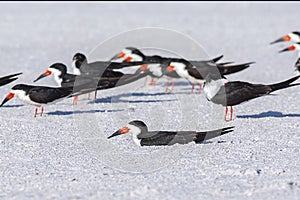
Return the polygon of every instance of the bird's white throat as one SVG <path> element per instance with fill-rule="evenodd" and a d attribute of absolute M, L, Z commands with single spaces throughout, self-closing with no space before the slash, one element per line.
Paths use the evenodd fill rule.
<path fill-rule="evenodd" d="M 141 146 L 141 142 L 140 138 L 139 140 L 137 136 L 141 133 L 141 129 L 139 127 L 129 124 L 126 126 L 131 130 L 127 133 L 131 133 L 133 138 L 133 141 L 139 146 Z"/>
<path fill-rule="evenodd" d="M 205 82 L 204 88 L 203 90 L 207 99 L 210 100 L 218 93 L 220 89 L 224 84 L 228 82 L 226 79 L 219 79 L 217 80 L 212 80 L 208 82 Z"/>

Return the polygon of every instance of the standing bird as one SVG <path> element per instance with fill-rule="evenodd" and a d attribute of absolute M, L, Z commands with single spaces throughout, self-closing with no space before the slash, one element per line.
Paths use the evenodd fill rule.
<path fill-rule="evenodd" d="M 300 76 L 297 76 L 285 81 L 279 83 L 268 85 L 258 84 L 254 84 L 246 82 L 237 81 L 229 82 L 224 78 L 216 78 L 209 74 L 206 78 L 206 81 L 204 87 L 204 92 L 208 100 L 216 104 L 220 104 L 226 107 L 224 118 L 225 121 L 232 121 L 233 110 L 232 106 L 234 106 L 252 99 L 267 95 L 275 91 L 294 86 L 300 85 L 300 83 L 290 84 L 297 80 Z M 230 116 L 229 120 L 227 120 L 228 107 L 230 107 Z"/>
<path fill-rule="evenodd" d="M 36 79 L 32 82 L 36 82 L 41 79 L 45 77 L 49 76 L 53 74 L 54 79 L 58 85 L 58 86 L 63 87 L 74 87 L 75 81 L 76 81 L 77 85 L 82 85 L 90 83 L 94 83 L 94 85 L 97 85 L 97 82 L 95 84 L 95 81 L 97 81 L 99 80 L 94 80 L 91 78 L 85 77 L 87 78 L 78 78 L 78 76 L 76 75 L 67 73 L 67 68 L 64 64 L 60 63 L 56 63 L 54 64 L 53 64 L 43 73 Z M 78 98 L 78 96 L 75 96 L 73 101 L 73 105 L 77 104 Z M 95 97 L 96 99 L 96 94 Z"/>
<path fill-rule="evenodd" d="M 280 50 L 279 53 L 280 53 L 288 51 L 293 51 L 297 50 L 298 52 L 298 58 L 295 64 L 294 65 L 296 69 L 295 69 L 299 74 L 300 72 L 300 43 L 295 43 L 297 44 L 294 44 L 290 46 L 287 48 Z"/>
<path fill-rule="evenodd" d="M 35 119 L 38 111 L 38 107 L 41 107 L 41 111 L 40 116 L 42 116 L 44 111 L 44 105 L 49 104 L 56 103 L 54 102 L 60 101 L 69 96 L 72 92 L 72 88 L 57 88 L 41 86 L 36 86 L 21 84 L 20 84 L 13 86 L 10 92 L 2 102 L 0 106 L 1 107 L 8 101 L 12 99 L 12 98 L 16 96 L 17 97 L 24 102 L 32 105 L 36 106 L 36 108 L 34 113 L 34 117 Z"/>
<path fill-rule="evenodd" d="M 156 83 L 156 79 L 161 78 L 164 74 L 164 70 L 167 66 L 163 64 L 169 62 L 169 58 L 165 58 L 157 55 L 149 56 L 143 54 L 138 48 L 132 47 L 127 47 L 113 57 L 112 60 L 116 60 L 121 59 L 121 61 L 126 62 L 144 62 L 137 71 L 137 73 L 141 71 L 148 71 L 150 75 L 151 79 L 150 85 L 155 85 Z M 166 86 L 166 90 L 164 91 L 172 91 L 174 87 L 174 79 L 177 79 L 181 77 L 175 72 L 171 73 L 168 73 L 168 74 L 164 76 L 167 78 Z M 170 90 L 168 88 L 169 84 L 169 80 L 172 80 L 172 89 Z M 147 80 L 148 79 L 145 79 L 145 85 Z"/>
<path fill-rule="evenodd" d="M 223 135 L 227 133 L 232 132 L 234 127 L 228 127 L 221 129 L 210 131 L 201 132 L 191 131 L 148 131 L 147 125 L 143 122 L 138 120 L 130 121 L 129 124 L 122 128 L 117 131 L 107 138 L 109 139 L 116 136 L 131 133 L 134 141 L 137 145 L 142 146 L 151 146 L 172 145 L 177 143 L 180 144 L 186 144 L 192 142 L 198 143 Z"/>
<path fill-rule="evenodd" d="M 190 77 L 188 78 L 185 75 L 181 74 L 176 70 L 172 69 L 172 67 L 169 67 L 167 72 L 166 70 L 169 64 L 173 62 L 180 63 L 181 66 L 183 61 L 188 63 L 183 63 L 183 65 L 188 65 L 192 64 L 193 66 L 197 66 L 197 68 L 206 67 L 209 65 L 217 66 L 221 74 L 229 74 L 237 72 L 245 69 L 251 65 L 254 62 L 237 65 L 233 65 L 227 66 L 233 62 L 220 63 L 216 63 L 223 57 L 223 55 L 210 60 L 192 61 L 184 61 L 184 59 L 178 58 L 170 58 L 158 56 L 157 55 L 151 56 L 147 56 L 143 54 L 140 50 L 134 47 L 128 47 L 113 57 L 116 59 L 122 58 L 128 62 L 135 61 L 142 61 L 146 63 L 140 67 L 143 71 L 148 70 L 151 72 L 153 78 L 159 78 L 164 75 L 167 79 L 172 79 L 172 88 L 170 91 L 172 91 L 174 86 L 174 79 L 183 78 L 189 79 L 194 79 Z M 203 77 L 202 79 L 197 81 L 193 80 L 192 83 L 192 91 L 193 91 L 195 83 L 200 83 L 202 83 Z M 166 85 L 166 92 L 169 91 L 168 89 L 169 82 L 167 80 Z M 148 62 L 152 64 L 147 65 Z M 202 85 L 200 84 L 200 89 Z M 154 64 L 156 63 L 161 65 Z"/>
<path fill-rule="evenodd" d="M 108 71 L 102 74 L 104 76 L 100 77 L 96 76 L 96 77 L 84 75 L 76 75 L 67 73 L 67 68 L 64 64 L 60 63 L 56 63 L 51 65 L 48 69 L 35 80 L 33 81 L 35 82 L 43 78 L 52 74 L 54 75 L 54 78 L 58 85 L 62 87 L 69 87 L 73 88 L 73 94 L 84 94 L 88 91 L 90 92 L 95 91 L 95 99 L 97 94 L 96 91 L 99 90 L 111 88 L 127 84 L 146 76 L 148 74 L 133 74 L 135 75 L 128 74 L 124 74 L 120 72 Z M 74 99 L 73 104 L 76 104 L 79 96 L 73 95 Z"/>
<path fill-rule="evenodd" d="M 15 77 L 20 75 L 23 73 L 17 73 L 15 74 L 14 74 L 3 77 L 0 78 L 0 86 L 2 86 L 10 83 L 18 79 L 18 77 Z"/>
<path fill-rule="evenodd" d="M 192 63 L 184 59 L 172 59 L 172 60 L 167 68 L 167 72 L 165 73 L 176 71 L 179 76 L 186 79 L 187 80 L 191 83 L 192 83 L 192 89 L 191 93 L 193 93 L 194 86 L 197 82 L 200 85 L 199 92 L 201 91 L 205 75 L 209 74 L 210 73 L 218 73 L 222 76 L 240 71 L 249 67 L 253 62 L 245 63 L 237 65 L 228 66 L 224 67 L 223 65 L 216 64 L 213 62 L 207 62 L 209 61 L 201 62 L 197 62 L 199 63 L 194 62 Z"/>
<path fill-rule="evenodd" d="M 293 31 L 282 37 L 281 37 L 278 39 L 270 43 L 270 44 L 274 44 L 280 42 L 289 41 L 296 42 L 300 42 L 300 32 L 297 31 Z"/>

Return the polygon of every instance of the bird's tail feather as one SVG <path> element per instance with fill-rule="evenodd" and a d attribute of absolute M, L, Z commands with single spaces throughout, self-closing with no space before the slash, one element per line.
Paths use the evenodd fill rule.
<path fill-rule="evenodd" d="M 213 131 L 201 132 L 198 133 L 195 141 L 196 143 L 211 139 L 228 133 L 232 132 L 234 127 L 226 127 L 226 128 L 214 130 Z"/>
<path fill-rule="evenodd" d="M 249 67 L 252 64 L 256 62 L 247 62 L 249 63 L 245 63 L 234 65 L 230 65 L 226 66 L 222 65 L 218 65 L 219 70 L 222 75 L 226 75 L 238 72 L 243 70 Z"/>
<path fill-rule="evenodd" d="M 290 83 L 292 83 L 298 79 L 300 78 L 300 74 L 299 76 L 297 76 L 282 82 L 270 85 L 268 86 L 270 86 L 272 90 L 271 92 L 275 92 L 274 91 L 290 87 L 300 85 L 300 83 L 292 84 Z"/>

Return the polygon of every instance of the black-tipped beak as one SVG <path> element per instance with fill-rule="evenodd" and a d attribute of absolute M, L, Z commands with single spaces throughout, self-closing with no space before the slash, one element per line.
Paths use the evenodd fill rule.
<path fill-rule="evenodd" d="M 50 75 L 51 73 L 52 72 L 48 70 L 42 74 L 36 79 L 32 82 L 35 82 L 45 77 Z"/>
<path fill-rule="evenodd" d="M 119 59 L 119 54 L 117 54 L 113 56 L 110 60 L 111 61 Z"/>
<path fill-rule="evenodd" d="M 280 49 L 279 53 L 286 52 L 286 51 L 290 51 L 289 48 L 286 48 L 281 50 Z"/>
<path fill-rule="evenodd" d="M 293 45 L 289 47 L 281 50 L 278 52 L 280 53 L 288 51 L 293 51 L 297 48 Z"/>
<path fill-rule="evenodd" d="M 270 43 L 271 45 L 276 43 L 285 41 L 283 37 L 281 38 L 280 38 Z"/>
<path fill-rule="evenodd" d="M 125 53 L 121 52 L 117 54 L 110 59 L 110 61 L 116 60 L 122 58 L 126 57 L 125 56 Z"/>
<path fill-rule="evenodd" d="M 120 130 L 117 131 L 112 134 L 112 135 L 107 138 L 108 139 L 109 139 L 116 136 L 121 135 L 121 134 Z"/>
<path fill-rule="evenodd" d="M 9 93 L 6 97 L 2 102 L 0 106 L 1 107 L 7 102 L 13 98 L 14 96 L 14 94 L 13 93 Z"/>

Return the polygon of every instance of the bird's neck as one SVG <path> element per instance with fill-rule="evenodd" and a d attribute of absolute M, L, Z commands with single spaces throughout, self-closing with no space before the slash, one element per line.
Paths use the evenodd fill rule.
<path fill-rule="evenodd" d="M 220 91 L 221 87 L 225 85 L 228 81 L 225 79 L 219 79 L 215 80 L 210 80 L 205 82 L 204 88 L 203 90 L 207 99 L 210 100 Z"/>

